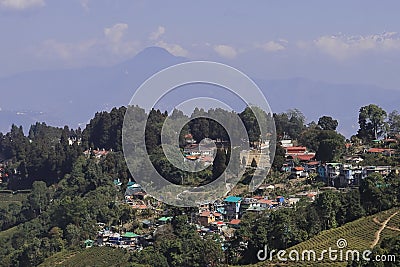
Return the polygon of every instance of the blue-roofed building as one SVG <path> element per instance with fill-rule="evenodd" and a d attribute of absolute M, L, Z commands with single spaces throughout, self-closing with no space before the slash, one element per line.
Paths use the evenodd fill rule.
<path fill-rule="evenodd" d="M 277 202 L 281 205 L 284 203 L 285 199 L 283 196 L 277 196 L 276 201 L 277 199 Z"/>
<path fill-rule="evenodd" d="M 234 219 L 238 219 L 240 210 L 240 206 L 242 199 L 241 197 L 233 196 L 229 196 L 224 199 L 224 207 L 226 218 L 226 219 L 230 220 Z"/>
<path fill-rule="evenodd" d="M 126 191 L 125 192 L 125 196 L 131 196 L 138 193 L 143 192 L 144 192 L 141 186 L 138 184 L 132 181 L 129 181 L 127 185 Z"/>
<path fill-rule="evenodd" d="M 118 179 L 114 179 L 113 182 L 115 186 L 121 186 L 122 184 L 122 183 L 119 178 Z"/>
<path fill-rule="evenodd" d="M 235 202 L 233 203 L 241 202 L 242 198 L 241 197 L 233 196 L 229 196 L 225 198 L 224 201 L 227 202 Z"/>

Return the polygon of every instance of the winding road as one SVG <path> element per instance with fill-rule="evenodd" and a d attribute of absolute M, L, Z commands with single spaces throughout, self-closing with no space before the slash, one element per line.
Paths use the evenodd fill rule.
<path fill-rule="evenodd" d="M 388 223 L 393 217 L 399 213 L 399 210 L 388 217 L 383 223 L 379 223 L 381 226 L 379 230 L 375 233 L 375 238 L 371 246 L 371 249 L 375 247 L 378 243 L 380 239 L 381 232 L 386 228 Z M 378 223 L 379 222 L 375 217 L 374 220 L 374 221 Z"/>

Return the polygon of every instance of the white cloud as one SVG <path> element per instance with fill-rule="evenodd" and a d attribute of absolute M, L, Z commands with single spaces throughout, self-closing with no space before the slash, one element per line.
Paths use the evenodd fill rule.
<path fill-rule="evenodd" d="M 116 43 L 120 42 L 125 32 L 128 28 L 128 24 L 124 23 L 118 23 L 109 28 L 105 28 L 104 30 L 104 34 L 106 38 L 112 42 Z"/>
<path fill-rule="evenodd" d="M 114 54 L 121 55 L 131 55 L 135 52 L 136 48 L 136 42 L 134 42 L 124 41 L 123 38 L 127 29 L 128 29 L 128 24 L 124 23 L 118 23 L 109 28 L 105 28 L 104 30 L 104 34 L 106 39 L 109 43 L 109 45 Z"/>
<path fill-rule="evenodd" d="M 283 39 L 279 40 L 279 42 L 271 41 L 268 42 L 257 46 L 268 52 L 274 52 L 281 51 L 286 49 L 285 44 L 287 44 L 287 41 Z"/>
<path fill-rule="evenodd" d="M 165 27 L 162 26 L 158 26 L 157 30 L 149 34 L 149 40 L 153 41 L 152 44 L 165 49 L 170 53 L 176 56 L 182 56 L 184 57 L 188 55 L 188 51 L 181 46 L 181 45 L 174 43 L 169 43 L 161 39 L 160 38 L 164 35 L 166 31 Z"/>
<path fill-rule="evenodd" d="M 334 36 L 323 36 L 314 41 L 314 44 L 323 52 L 337 59 L 342 60 L 349 56 L 348 55 L 350 47 L 350 45 L 341 39 Z"/>
<path fill-rule="evenodd" d="M 89 11 L 89 4 L 90 0 L 80 0 L 80 3 L 83 9 L 86 9 L 84 10 Z"/>
<path fill-rule="evenodd" d="M 389 32 L 387 33 L 380 34 L 361 36 L 348 36 L 344 35 L 322 36 L 315 40 L 314 40 L 313 44 L 319 49 L 323 52 L 334 58 L 338 60 L 343 60 L 360 54 L 364 52 L 371 51 L 384 52 L 396 50 L 400 50 L 400 37 L 397 33 L 393 32 Z"/>
<path fill-rule="evenodd" d="M 22 10 L 35 7 L 40 7 L 45 5 L 45 4 L 44 0 L 0 0 L 0 7 L 4 8 L 5 9 Z"/>
<path fill-rule="evenodd" d="M 236 49 L 231 46 L 227 45 L 217 45 L 215 46 L 214 47 L 214 51 L 220 56 L 225 58 L 232 59 L 236 57 L 237 55 Z"/>
<path fill-rule="evenodd" d="M 160 25 L 156 31 L 151 33 L 149 39 L 152 40 L 158 40 L 165 32 L 165 27 L 161 26 Z"/>
<path fill-rule="evenodd" d="M 73 66 L 83 64 L 88 61 L 105 62 L 113 62 L 131 57 L 139 50 L 139 43 L 132 40 L 126 40 L 125 35 L 128 25 L 123 23 L 118 23 L 110 27 L 104 28 L 103 32 L 104 36 L 100 38 L 95 38 L 87 39 L 75 42 L 62 42 L 52 39 L 45 40 L 40 47 L 35 49 L 37 57 L 53 60 L 61 60 L 69 66 Z"/>
<path fill-rule="evenodd" d="M 184 57 L 188 55 L 188 51 L 186 50 L 181 46 L 177 44 L 173 44 L 164 42 L 164 41 L 161 40 L 157 42 L 156 45 L 165 49 L 172 54 L 176 56 L 182 56 Z"/>

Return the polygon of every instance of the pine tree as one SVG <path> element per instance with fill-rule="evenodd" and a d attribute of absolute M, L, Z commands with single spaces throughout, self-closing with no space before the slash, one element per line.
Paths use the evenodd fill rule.
<path fill-rule="evenodd" d="M 255 159 L 256 158 L 253 158 L 251 163 L 251 167 L 254 168 L 258 167 L 257 166 L 257 163 Z"/>

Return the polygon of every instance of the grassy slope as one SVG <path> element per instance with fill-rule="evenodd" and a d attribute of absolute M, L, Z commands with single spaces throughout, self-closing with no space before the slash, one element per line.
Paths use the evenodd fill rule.
<path fill-rule="evenodd" d="M 49 266 L 69 266 L 73 267 L 88 266 L 129 266 L 128 261 L 129 256 L 124 250 L 107 247 L 94 247 L 75 251 L 66 251 L 60 252 L 45 260 L 46 261 L 39 266 L 45 267 Z"/>
<path fill-rule="evenodd" d="M 0 232 L 0 240 L 9 240 L 12 236 L 13 235 L 16 233 L 17 229 L 16 225 L 15 227 L 10 228 L 6 230 Z"/>
<path fill-rule="evenodd" d="M 28 194 L 24 193 L 12 194 L 4 193 L 0 193 L 0 207 L 3 208 L 7 208 L 10 204 L 15 203 L 21 203 L 27 198 Z"/>
<path fill-rule="evenodd" d="M 342 250 L 355 249 L 361 251 L 369 249 L 372 243 L 375 238 L 375 234 L 381 226 L 373 220 L 376 217 L 380 223 L 381 222 L 400 209 L 393 209 L 374 215 L 362 218 L 353 222 L 348 223 L 341 227 L 325 231 L 314 237 L 308 240 L 288 249 L 287 251 L 294 250 L 298 251 L 307 250 L 315 250 L 317 253 L 317 257 L 321 250 L 330 248 L 337 249 L 336 241 L 340 238 L 346 239 L 348 246 Z M 311 262 L 301 263 L 302 262 L 287 264 L 281 264 L 281 266 L 346 266 L 348 262 L 331 262 L 326 261 L 312 264 Z M 383 241 L 383 238 L 392 236 L 399 235 L 400 231 L 391 230 L 391 229 L 384 228 L 381 234 L 379 242 Z M 400 229 L 400 212 L 389 221 L 388 226 L 395 226 Z M 252 266 L 280 266 L 276 264 L 278 263 L 272 264 L 266 261 L 267 262 L 261 262 Z"/>
<path fill-rule="evenodd" d="M 10 202 L 19 201 L 21 202 L 26 199 L 29 194 L 27 193 L 20 193 L 14 194 L 4 193 L 0 193 L 0 202 L 3 201 L 8 201 Z"/>
<path fill-rule="evenodd" d="M 299 251 L 312 249 L 318 252 L 331 246 L 333 250 L 337 248 L 336 242 L 339 238 L 343 238 L 347 240 L 348 245 L 346 249 L 354 249 L 361 250 L 369 249 L 375 237 L 375 234 L 382 225 L 378 224 L 400 209 L 393 209 L 371 216 L 366 217 L 347 224 L 341 227 L 323 232 L 311 239 L 301 243 L 287 250 L 295 249 Z M 73 252 L 64 251 L 56 254 L 45 261 L 41 266 L 127 266 L 127 257 L 125 251 L 106 247 L 92 247 L 94 248 L 85 249 Z M 303 263 L 279 264 L 282 266 L 346 266 L 346 262 L 325 262 L 315 263 Z M 393 230 L 385 228 L 381 234 L 380 242 L 383 238 L 391 236 L 399 235 L 400 231 Z M 400 228 L 400 212 L 389 221 L 388 226 Z M 261 262 L 254 266 L 279 266 L 277 263 Z M 379 222 L 374 221 L 375 217 Z"/>

